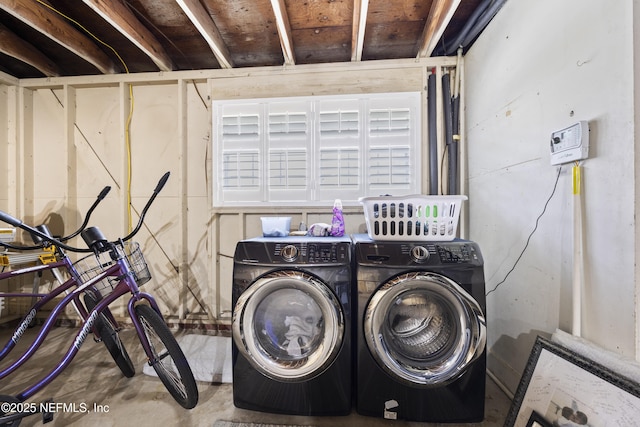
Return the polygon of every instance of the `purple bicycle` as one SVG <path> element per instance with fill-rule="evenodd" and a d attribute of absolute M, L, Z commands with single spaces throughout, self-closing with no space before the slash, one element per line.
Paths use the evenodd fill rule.
<path fill-rule="evenodd" d="M 36 338 L 22 355 L 7 366 L 0 368 L 0 381 L 14 372 L 32 356 L 44 341 L 61 312 L 71 303 L 75 307 L 83 322 L 67 352 L 53 369 L 34 384 L 14 395 L 0 395 L 0 401 L 12 404 L 3 406 L 15 409 L 7 412 L 0 411 L 0 426 L 18 426 L 22 418 L 39 412 L 38 405 L 21 405 L 55 379 L 71 362 L 88 336 L 93 333 L 104 343 L 123 375 L 130 377 L 135 374 L 134 366 L 118 335 L 119 326 L 107 306 L 126 294 L 130 294 L 127 310 L 148 360 L 162 382 L 174 399 L 184 408 L 190 409 L 196 406 L 198 399 L 198 391 L 193 374 L 184 354 L 164 320 L 153 296 L 140 290 L 140 286 L 151 278 L 146 262 L 138 244 L 130 241 L 138 232 L 143 224 L 146 213 L 170 176 L 168 171 L 160 180 L 142 211 L 137 225 L 127 236 L 114 241 L 108 241 L 97 227 L 85 228 L 90 213 L 104 196 L 106 188 L 91 208 L 79 231 L 88 248 L 75 248 L 52 236 L 45 227 L 32 227 L 0 210 L 0 220 L 30 233 L 39 244 L 38 248 L 53 246 L 58 258 L 56 262 L 0 273 L 0 280 L 28 273 L 38 273 L 46 270 L 65 269 L 69 272 L 70 278 L 47 294 L 28 293 L 12 294 L 0 293 L 0 297 L 7 296 L 37 297 L 37 300 L 16 328 L 11 338 L 0 352 L 0 362 L 6 357 L 32 322 L 38 310 L 57 297 L 62 297 L 45 320 Z M 67 256 L 64 250 L 90 254 L 73 263 Z M 43 419 L 48 421 L 52 414 L 43 413 Z M 80 299 L 81 295 L 84 300 L 84 306 Z M 72 235 L 63 239 L 68 240 Z"/>

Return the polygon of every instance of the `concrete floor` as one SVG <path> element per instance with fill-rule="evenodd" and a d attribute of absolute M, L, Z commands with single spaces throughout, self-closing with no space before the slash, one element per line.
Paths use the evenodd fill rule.
<path fill-rule="evenodd" d="M 88 338 L 69 368 L 30 401 L 38 403 L 51 397 L 55 402 L 78 407 L 76 412 L 62 409 L 55 416 L 51 426 L 132 426 L 140 427 L 162 425 L 171 426 L 212 426 L 216 420 L 228 420 L 261 423 L 311 425 L 320 427 L 329 426 L 405 427 L 412 426 L 433 426 L 437 424 L 385 420 L 377 418 L 359 416 L 355 412 L 345 417 L 312 417 L 290 416 L 262 413 L 234 408 L 231 384 L 198 383 L 200 396 L 198 405 L 190 411 L 185 410 L 175 403 L 157 378 L 143 374 L 144 356 L 134 331 L 129 329 L 122 332 L 123 339 L 136 368 L 137 374 L 131 379 L 124 378 L 101 343 L 95 343 Z M 65 353 L 77 331 L 66 327 L 59 327 L 54 329 L 37 354 L 21 369 L 0 381 L 0 394 L 7 395 L 17 394 L 33 381 L 43 376 Z M 510 405 L 509 398 L 489 379 L 487 383 L 486 414 L 484 423 L 465 425 L 486 426 L 502 426 Z M 8 359 L 16 358 L 21 349 L 25 349 L 35 335 L 36 329 L 30 329 L 21 340 Z M 36 426 L 43 424 L 38 415 L 23 419 L 21 426 Z M 0 324 L 0 338 L 3 344 L 10 338 L 13 329 Z M 5 367 L 7 361 L 3 361 L 0 366 Z M 460 424 L 444 424 L 453 427 Z M 88 411 L 82 410 L 85 405 Z"/>

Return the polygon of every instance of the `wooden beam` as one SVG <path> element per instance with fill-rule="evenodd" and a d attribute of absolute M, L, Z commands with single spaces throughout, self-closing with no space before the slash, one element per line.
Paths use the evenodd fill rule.
<path fill-rule="evenodd" d="M 434 0 L 431 7 L 420 42 L 420 46 L 417 57 L 429 57 L 432 53 L 459 5 L 462 0 Z"/>
<path fill-rule="evenodd" d="M 161 44 L 153 35 L 138 19 L 126 4 L 121 0 L 83 0 L 83 2 L 98 14 L 113 27 L 128 39 L 148 56 L 158 67 L 162 71 L 172 71 L 174 68 L 172 61 Z"/>
<path fill-rule="evenodd" d="M 96 67 L 99 71 L 105 74 L 113 74 L 118 70 L 113 62 L 92 40 L 76 29 L 66 20 L 56 12 L 42 3 L 35 1 L 5 0 L 0 0 L 0 8 L 59 44 Z"/>
<path fill-rule="evenodd" d="M 271 3 L 276 20 L 276 24 L 279 35 L 284 58 L 285 65 L 295 65 L 295 56 L 293 50 L 293 44 L 290 25 L 284 2 L 284 0 L 271 0 Z"/>
<path fill-rule="evenodd" d="M 32 45 L 15 34 L 1 24 L 0 25 L 0 52 L 17 59 L 35 68 L 47 77 L 56 77 L 60 75 L 60 71 L 56 64 Z"/>
<path fill-rule="evenodd" d="M 221 68 L 233 68 L 234 64 L 227 47 L 215 23 L 210 15 L 202 5 L 199 0 L 175 0 L 206 41 L 213 52 Z"/>
<path fill-rule="evenodd" d="M 146 85 L 152 83 L 162 83 L 176 81 L 177 79 L 194 80 L 202 82 L 212 79 L 216 80 L 252 76 L 262 77 L 276 75 L 285 80 L 295 75 L 306 75 L 315 83 L 314 74 L 353 72 L 362 72 L 368 70 L 383 70 L 392 69 L 397 72 L 418 67 L 425 68 L 429 70 L 434 67 L 456 67 L 457 57 L 446 56 L 425 58 L 409 58 L 350 62 L 299 64 L 289 67 L 275 66 L 253 67 L 249 70 L 245 68 L 173 71 L 168 73 L 160 72 L 146 72 L 126 74 L 104 75 L 90 75 L 63 77 L 16 79 L 0 72 L 0 79 L 8 80 L 14 79 L 21 87 L 33 90 L 42 89 L 59 89 L 65 84 L 72 84 L 78 87 L 89 87 L 112 86 L 118 84 Z"/>
<path fill-rule="evenodd" d="M 361 61 L 362 57 L 363 48 L 366 23 L 368 10 L 369 0 L 354 0 L 353 26 L 352 35 L 352 48 L 351 61 Z"/>

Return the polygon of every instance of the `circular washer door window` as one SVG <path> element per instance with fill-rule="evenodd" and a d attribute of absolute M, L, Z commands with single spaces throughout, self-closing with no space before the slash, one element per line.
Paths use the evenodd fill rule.
<path fill-rule="evenodd" d="M 415 272 L 401 275 L 387 282 L 372 295 L 364 313 L 364 329 L 365 339 L 371 353 L 381 367 L 395 378 L 413 385 L 435 386 L 447 384 L 462 375 L 468 365 L 483 353 L 486 342 L 486 328 L 485 319 L 479 304 L 455 282 L 441 275 L 423 272 Z"/>
<path fill-rule="evenodd" d="M 343 313 L 338 299 L 324 283 L 314 276 L 300 271 L 287 270 L 271 273 L 256 280 L 237 300 L 233 314 L 233 339 L 239 350 L 255 368 L 268 377 L 282 381 L 305 381 L 322 373 L 330 366 L 342 346 L 345 324 Z"/>

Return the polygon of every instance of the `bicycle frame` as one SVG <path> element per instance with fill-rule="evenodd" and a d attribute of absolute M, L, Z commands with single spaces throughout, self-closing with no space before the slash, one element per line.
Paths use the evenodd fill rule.
<path fill-rule="evenodd" d="M 94 309 L 87 313 L 83 320 L 83 324 L 66 353 L 54 368 L 41 379 L 14 396 L 20 401 L 28 399 L 55 379 L 71 362 L 90 333 L 97 316 L 112 303 L 119 298 L 128 293 L 132 294 L 128 304 L 128 312 L 145 352 L 152 364 L 152 352 L 142 326 L 138 321 L 133 311 L 136 303 L 144 300 L 148 301 L 152 308 L 160 315 L 160 311 L 154 298 L 149 294 L 140 291 L 136 282 L 131 276 L 129 267 L 123 259 L 118 259 L 112 266 L 90 280 L 78 286 L 78 282 L 73 277 L 49 294 L 37 294 L 43 298 L 35 304 L 16 329 L 11 339 L 0 354 L 5 355 L 14 347 L 17 340 L 24 333 L 35 310 L 65 291 L 75 286 L 76 288 L 65 296 L 55 307 L 47 318 L 37 337 L 21 357 L 8 366 L 0 371 L 0 380 L 13 372 L 28 360 L 35 353 L 50 331 L 59 314 L 70 302 L 79 298 L 80 294 L 107 277 L 121 277 L 120 281 L 111 292 L 98 302 Z M 31 271 L 46 270 L 45 266 L 34 267 Z M 65 266 L 65 262 L 59 262 L 51 265 Z M 30 294 L 17 294 L 26 296 Z"/>

